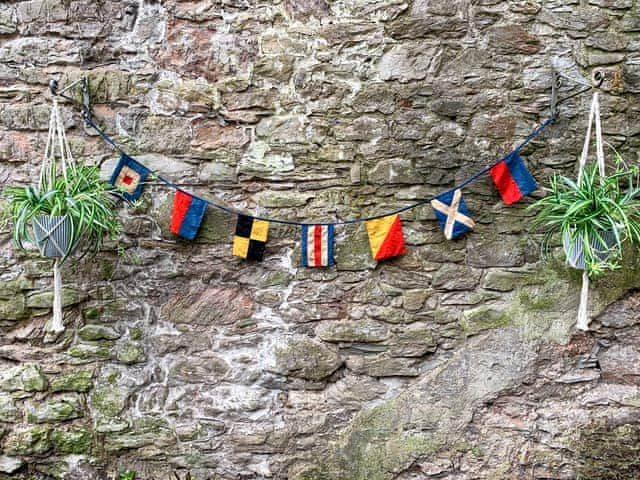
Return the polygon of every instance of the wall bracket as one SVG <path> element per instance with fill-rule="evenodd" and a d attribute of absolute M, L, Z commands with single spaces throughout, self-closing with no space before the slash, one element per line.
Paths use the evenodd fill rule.
<path fill-rule="evenodd" d="M 61 97 L 81 107 L 85 121 L 89 122 L 92 118 L 91 101 L 88 77 L 84 76 L 61 89 L 60 90 L 58 80 L 52 79 L 49 84 L 49 88 L 52 94 L 52 95 Z M 77 99 L 64 94 L 72 88 L 78 86 L 81 88 L 82 101 L 78 101 Z"/>

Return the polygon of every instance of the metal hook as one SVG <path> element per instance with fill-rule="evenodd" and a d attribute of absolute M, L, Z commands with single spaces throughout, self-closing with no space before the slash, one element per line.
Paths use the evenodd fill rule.
<path fill-rule="evenodd" d="M 596 69 L 592 71 L 591 81 L 594 88 L 600 88 L 602 85 L 605 79 L 605 75 L 604 71 L 597 69 Z"/>
<path fill-rule="evenodd" d="M 562 83 L 562 77 L 572 80 L 570 78 L 562 75 L 554 68 L 552 72 L 552 83 L 551 104 L 550 106 L 552 115 L 556 117 L 559 113 L 559 106 L 570 99 L 592 90 L 592 89 L 601 87 L 605 79 L 605 74 L 602 70 L 594 69 L 591 76 L 591 85 L 579 91 L 558 100 L 558 91 Z"/>

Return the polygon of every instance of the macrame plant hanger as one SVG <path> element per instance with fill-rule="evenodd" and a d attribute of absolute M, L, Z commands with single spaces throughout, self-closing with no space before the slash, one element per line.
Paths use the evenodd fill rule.
<path fill-rule="evenodd" d="M 75 163 L 66 136 L 57 101 L 54 97 L 51 111 L 48 134 L 43 161 L 40 173 L 40 186 L 45 191 L 53 191 L 56 187 L 56 178 L 59 170 L 64 180 L 65 194 L 68 194 L 67 169 Z M 39 244 L 43 254 L 45 248 L 52 249 L 55 259 L 53 267 L 54 279 L 53 317 L 50 329 L 53 333 L 60 333 L 64 331 L 64 325 L 62 319 L 62 285 L 61 266 L 62 262 L 73 246 L 66 248 L 60 245 L 55 241 L 54 234 L 59 229 L 68 228 L 63 217 L 52 222 L 41 221 L 37 217 L 33 220 L 44 233 L 44 241 Z"/>
<path fill-rule="evenodd" d="M 596 159 L 600 176 L 604 178 L 605 170 L 604 155 L 598 91 L 594 91 L 590 110 L 588 127 L 579 163 L 577 183 L 580 184 L 588 158 L 589 148 L 592 132 L 592 125 L 595 125 L 596 155 Z M 586 267 L 582 275 L 582 284 L 577 322 L 576 327 L 581 330 L 588 330 L 589 323 L 588 310 L 589 276 Z"/>

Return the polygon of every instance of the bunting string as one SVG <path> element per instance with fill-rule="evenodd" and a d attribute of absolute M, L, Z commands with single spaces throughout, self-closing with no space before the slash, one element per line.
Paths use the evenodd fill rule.
<path fill-rule="evenodd" d="M 493 173 L 496 168 L 509 163 L 510 159 L 521 161 L 519 154 L 520 150 L 543 132 L 547 127 L 555 122 L 558 114 L 554 114 L 541 124 L 533 131 L 512 151 L 507 155 L 490 165 L 485 167 L 477 173 L 455 186 L 442 193 L 421 200 L 389 212 L 370 216 L 344 220 L 338 220 L 331 222 L 303 222 L 265 216 L 250 216 L 256 220 L 286 225 L 303 226 L 315 226 L 346 225 L 367 222 L 393 216 L 413 209 L 423 205 L 429 204 L 443 195 L 463 188 L 474 182 L 487 173 L 491 173 L 502 195 L 503 192 Z M 142 171 L 133 172 L 133 175 L 140 175 L 140 181 L 136 183 L 138 195 L 143 185 L 149 183 L 146 179 L 149 173 L 153 173 L 154 177 L 165 185 L 194 198 L 177 184 L 161 175 L 148 169 L 129 157 L 118 144 L 105 133 L 92 119 L 89 115 L 85 115 L 86 124 L 97 132 L 102 139 L 125 157 L 142 167 Z M 207 201 L 207 204 L 219 210 L 233 215 L 246 216 L 245 212 L 215 202 Z M 127 195 L 126 193 L 122 196 L 129 201 L 134 200 L 138 196 Z M 531 189 L 527 192 L 520 192 L 518 199 L 529 193 Z M 517 173 L 513 175 L 518 184 Z M 116 179 L 112 177 L 112 184 Z"/>

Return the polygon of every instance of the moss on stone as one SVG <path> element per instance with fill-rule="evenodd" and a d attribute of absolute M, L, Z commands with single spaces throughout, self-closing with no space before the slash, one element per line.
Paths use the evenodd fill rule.
<path fill-rule="evenodd" d="M 97 345 L 77 345 L 70 348 L 67 352 L 70 356 L 78 359 L 85 360 L 107 360 L 111 358 L 111 353 L 109 349 L 105 347 Z"/>
<path fill-rule="evenodd" d="M 0 320 L 19 320 L 27 317 L 28 313 L 26 307 L 26 303 L 24 295 L 15 294 L 12 298 L 4 299 L 0 299 Z"/>
<path fill-rule="evenodd" d="M 0 380 L 0 389 L 8 391 L 24 391 L 28 392 L 43 391 L 48 387 L 48 382 L 39 365 L 31 363 L 26 364 L 11 368 L 2 373 Z"/>
<path fill-rule="evenodd" d="M 50 401 L 39 404 L 34 404 L 26 408 L 26 418 L 29 423 L 48 423 L 65 421 L 82 417 L 83 413 L 78 399 L 74 398 L 66 398 L 55 401 Z"/>
<path fill-rule="evenodd" d="M 141 328 L 135 327 L 129 329 L 129 338 L 132 340 L 141 340 L 143 336 L 143 332 Z"/>
<path fill-rule="evenodd" d="M 525 337 L 531 339 L 542 339 L 566 344 L 572 334 L 576 320 L 580 293 L 582 272 L 565 266 L 562 260 L 552 258 L 541 265 L 537 271 L 526 277 L 527 281 L 517 289 L 518 294 L 510 301 L 505 310 L 512 318 Z M 593 318 L 600 314 L 606 307 L 626 293 L 629 289 L 640 286 L 640 268 L 637 255 L 630 255 L 625 260 L 621 269 L 610 273 L 604 278 L 591 282 L 589 301 L 589 314 Z"/>
<path fill-rule="evenodd" d="M 261 288 L 265 288 L 273 286 L 281 285 L 285 285 L 291 280 L 292 276 L 288 273 L 284 271 L 274 271 L 272 272 L 265 272 L 263 276 L 262 275 L 260 279 L 258 285 Z"/>
<path fill-rule="evenodd" d="M 90 390 L 92 386 L 93 370 L 79 370 L 81 371 L 72 372 L 65 374 L 53 380 L 50 388 L 52 392 L 68 391 L 81 392 L 86 392 Z"/>
<path fill-rule="evenodd" d="M 9 394 L 0 394 L 0 422 L 16 422 L 18 415 L 18 410 L 11 395 Z"/>
<path fill-rule="evenodd" d="M 120 362 L 127 364 L 131 364 L 143 362 L 145 358 L 144 348 L 140 344 L 127 342 L 116 347 L 116 359 Z"/>
<path fill-rule="evenodd" d="M 15 431 L 8 437 L 5 443 L 4 453 L 11 455 L 40 455 L 49 451 L 52 446 L 50 438 L 50 429 L 43 426 L 34 426 L 32 427 L 22 428 Z"/>
<path fill-rule="evenodd" d="M 95 307 L 90 307 L 84 311 L 84 318 L 87 320 L 96 320 L 100 318 L 101 314 L 101 310 Z"/>
<path fill-rule="evenodd" d="M 509 314 L 506 310 L 497 310 L 486 307 L 479 307 L 464 313 L 460 322 L 463 332 L 466 336 L 471 336 L 483 331 L 506 326 L 511 324 L 512 320 Z"/>
<path fill-rule="evenodd" d="M 27 307 L 37 309 L 48 309 L 52 308 L 53 302 L 53 290 L 45 290 L 32 293 L 32 294 L 27 297 Z M 62 306 L 66 307 L 77 304 L 86 299 L 86 294 L 78 290 L 65 287 L 62 290 Z"/>
<path fill-rule="evenodd" d="M 90 397 L 90 405 L 101 415 L 107 417 L 117 417 L 125 407 L 128 396 L 128 392 L 125 388 L 117 387 L 114 385 L 105 385 L 94 389 Z"/>
<path fill-rule="evenodd" d="M 519 300 L 524 306 L 530 310 L 547 310 L 551 308 L 554 304 L 554 299 L 550 297 L 538 296 L 533 297 L 526 291 L 521 291 L 519 295 Z"/>
<path fill-rule="evenodd" d="M 82 340 L 89 341 L 114 340 L 120 337 L 120 334 L 113 329 L 113 328 L 100 325 L 96 325 L 90 324 L 91 325 L 86 325 L 78 330 L 78 335 Z"/>
<path fill-rule="evenodd" d="M 101 263 L 101 273 L 102 279 L 107 281 L 111 279 L 115 270 L 115 266 L 114 262 L 107 260 L 103 260 Z"/>
<path fill-rule="evenodd" d="M 306 472 L 300 478 L 307 478 L 316 480 L 324 478 L 339 478 L 343 480 L 388 480 L 391 472 L 401 471 L 407 467 L 418 457 L 435 451 L 442 446 L 442 441 L 432 433 L 398 431 L 397 426 L 403 411 L 409 405 L 403 405 L 401 399 L 394 399 L 367 412 L 358 416 L 342 440 L 331 462 L 314 472 Z"/>
<path fill-rule="evenodd" d="M 54 430 L 51 434 L 51 440 L 56 451 L 65 454 L 81 454 L 86 453 L 91 449 L 92 437 L 90 431 L 83 429 L 74 429 L 70 430 Z"/>
<path fill-rule="evenodd" d="M 452 448 L 457 452 L 470 453 L 474 456 L 478 458 L 485 456 L 480 447 L 471 443 L 472 442 L 462 440 L 454 444 Z"/>

